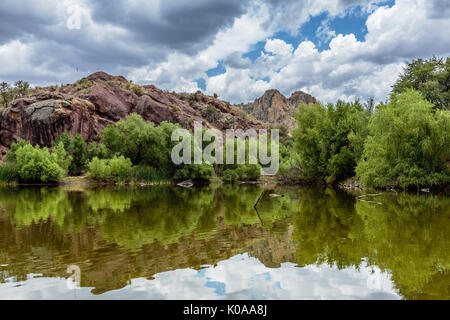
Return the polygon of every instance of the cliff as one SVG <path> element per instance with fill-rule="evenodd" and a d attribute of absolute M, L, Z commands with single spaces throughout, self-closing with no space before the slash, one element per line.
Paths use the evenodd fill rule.
<path fill-rule="evenodd" d="M 317 102 L 315 98 L 301 91 L 294 92 L 288 99 L 277 90 L 272 89 L 265 92 L 263 96 L 257 99 L 252 103 L 240 105 L 243 110 L 257 119 L 270 124 L 282 124 L 286 126 L 290 129 L 296 127 L 296 122 L 294 115 L 300 104 L 313 104 Z"/>

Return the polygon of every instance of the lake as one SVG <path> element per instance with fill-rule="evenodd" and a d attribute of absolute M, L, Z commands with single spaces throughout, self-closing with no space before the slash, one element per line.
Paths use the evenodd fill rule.
<path fill-rule="evenodd" d="M 255 185 L 216 185 L 189 189 L 167 186 L 127 187 L 0 187 L 0 299 L 450 299 L 450 197 L 444 195 L 395 193 L 389 192 L 366 201 L 358 201 L 351 195 L 337 190 L 279 186 L 270 189 Z M 262 194 L 256 211 L 253 206 Z"/>

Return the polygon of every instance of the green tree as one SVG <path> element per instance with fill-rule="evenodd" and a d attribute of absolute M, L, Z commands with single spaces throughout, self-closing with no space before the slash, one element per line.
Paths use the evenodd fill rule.
<path fill-rule="evenodd" d="M 298 124 L 298 128 L 294 130 L 294 149 L 299 155 L 299 161 L 302 169 L 306 177 L 313 180 L 326 180 L 330 183 L 348 178 L 354 175 L 354 170 L 357 162 L 361 156 L 363 148 L 364 141 L 368 133 L 368 124 L 370 117 L 370 111 L 363 108 L 359 101 L 352 103 L 346 103 L 339 100 L 335 105 L 329 104 L 327 107 L 317 104 L 311 106 L 305 105 L 301 105 L 296 115 L 296 119 Z"/>
<path fill-rule="evenodd" d="M 412 89 L 407 89 L 404 93 L 392 96 L 391 102 L 387 105 L 379 108 L 377 113 L 373 117 L 370 123 L 370 135 L 365 144 L 363 156 L 357 167 L 356 172 L 361 178 L 365 185 L 371 187 L 384 187 L 391 186 L 404 188 L 424 186 L 433 186 L 446 184 L 450 182 L 450 174 L 447 162 L 450 158 L 450 115 L 448 111 L 440 110 L 434 112 L 432 104 L 425 100 L 420 93 Z"/>
<path fill-rule="evenodd" d="M 401 93 L 411 88 L 421 92 L 424 97 L 438 108 L 450 110 L 450 58 L 443 59 L 445 58 L 431 57 L 433 58 L 423 60 L 423 59 L 414 60 L 406 65 L 403 73 L 394 85 L 392 91 L 393 95 Z"/>
<path fill-rule="evenodd" d="M 66 152 L 72 157 L 72 161 L 69 168 L 69 174 L 80 174 L 84 168 L 88 159 L 88 152 L 86 143 L 82 138 L 81 134 L 77 134 L 74 138 L 70 133 L 65 132 L 57 138 L 58 139 L 54 142 L 54 146 L 62 143 Z"/>

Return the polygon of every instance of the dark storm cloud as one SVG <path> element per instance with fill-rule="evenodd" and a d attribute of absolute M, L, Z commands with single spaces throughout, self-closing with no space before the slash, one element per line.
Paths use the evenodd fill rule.
<path fill-rule="evenodd" d="M 156 15 L 150 13 L 151 9 L 145 5 L 145 0 L 132 5 L 125 0 L 111 1 L 107 0 L 92 1 L 93 19 L 100 23 L 110 23 L 128 30 L 135 41 L 149 45 L 158 45 L 191 53 L 205 47 L 211 43 L 216 33 L 221 29 L 231 25 L 235 18 L 243 14 L 247 1 L 235 0 L 218 0 L 212 1 L 208 0 L 186 1 L 160 1 Z"/>
<path fill-rule="evenodd" d="M 92 21 L 98 27 L 93 27 L 84 16 L 80 30 L 66 28 L 68 14 L 63 10 L 55 10 L 62 3 L 57 1 L 3 0 L 0 3 L 0 46 L 17 39 L 22 43 L 33 45 L 33 66 L 45 63 L 45 68 L 56 73 L 60 70 L 80 70 L 85 73 L 102 70 L 112 73 L 127 72 L 134 68 L 164 61 L 169 53 L 175 50 L 192 55 L 211 44 L 218 31 L 231 25 L 236 17 L 241 16 L 245 11 L 246 1 L 234 0 L 200 0 L 188 1 L 183 0 L 163 1 L 87 0 L 84 4 L 88 6 Z M 10 76 L 0 69 L 0 77 L 10 80 Z M 49 80 L 49 74 L 44 72 L 42 76 L 43 81 Z M 28 77 L 38 81 L 39 75 L 30 76 Z M 75 79 L 61 79 L 62 82 Z M 74 73 L 73 78 L 80 76 Z"/>
<path fill-rule="evenodd" d="M 12 40 L 28 36 L 32 34 L 39 36 L 43 28 L 57 24 L 57 17 L 53 14 L 50 6 L 45 7 L 45 2 L 43 6 L 31 1 L 17 0 L 2 0 L 0 3 L 0 45 Z"/>

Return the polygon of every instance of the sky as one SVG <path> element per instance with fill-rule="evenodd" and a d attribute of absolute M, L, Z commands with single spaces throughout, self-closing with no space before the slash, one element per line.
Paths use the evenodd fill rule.
<path fill-rule="evenodd" d="M 269 89 L 277 89 L 286 96 L 299 89 L 310 94 L 325 103 L 342 99 L 348 101 L 373 97 L 378 101 L 386 100 L 392 86 L 407 62 L 413 59 L 450 55 L 450 0 L 303 0 L 31 0 L 1 0 L 0 5 L 0 81 L 13 82 L 23 80 L 39 86 L 71 83 L 96 71 L 103 71 L 115 75 L 122 75 L 138 84 L 153 84 L 162 89 L 179 92 L 194 92 L 200 89 L 208 94 L 217 93 L 220 98 L 235 103 L 251 102 Z"/>

